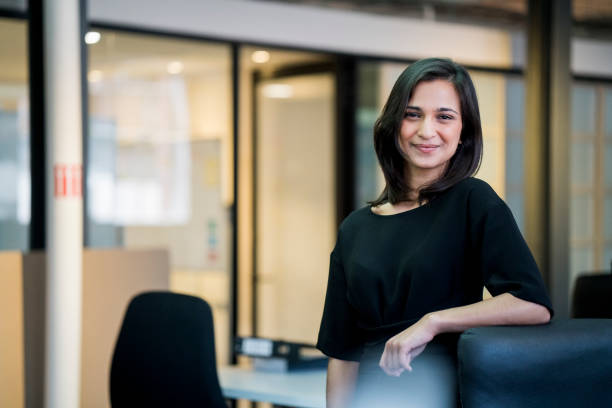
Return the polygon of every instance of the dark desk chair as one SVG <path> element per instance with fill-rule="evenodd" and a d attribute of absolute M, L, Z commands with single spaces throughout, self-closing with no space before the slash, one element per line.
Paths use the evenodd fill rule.
<path fill-rule="evenodd" d="M 126 312 L 113 355 L 110 377 L 110 399 L 113 408 L 132 407 L 199 407 L 226 408 L 217 377 L 212 314 L 209 305 L 201 298 L 165 292 L 151 292 L 139 295 L 132 299 Z"/>
<path fill-rule="evenodd" d="M 531 326 L 494 326 L 473 328 L 465 331 L 460 337 L 458 348 L 460 396 L 463 408 L 505 408 L 509 407 L 532 408 L 550 407 L 561 408 L 567 407 L 612 408 L 612 319 L 553 319 L 550 324 Z"/>
<path fill-rule="evenodd" d="M 608 273 L 594 273 L 592 274 L 582 274 L 576 279 L 572 302 L 572 317 L 577 318 L 612 318 L 612 274 Z"/>

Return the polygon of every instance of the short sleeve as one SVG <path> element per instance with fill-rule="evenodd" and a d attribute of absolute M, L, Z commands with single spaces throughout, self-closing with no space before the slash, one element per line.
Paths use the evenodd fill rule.
<path fill-rule="evenodd" d="M 549 310 L 552 318 L 553 309 L 542 278 L 536 263 L 507 205 L 500 199 L 495 203 L 487 208 L 482 215 L 475 231 L 479 235 L 475 238 L 478 248 L 478 262 L 484 285 L 493 296 L 508 292 L 518 298 L 545 306 Z"/>
<path fill-rule="evenodd" d="M 344 360 L 359 361 L 363 348 L 362 336 L 358 327 L 354 308 L 349 303 L 347 297 L 347 285 L 342 264 L 334 249 L 330 257 L 330 263 L 328 283 L 323 314 L 316 347 L 329 357 Z"/>

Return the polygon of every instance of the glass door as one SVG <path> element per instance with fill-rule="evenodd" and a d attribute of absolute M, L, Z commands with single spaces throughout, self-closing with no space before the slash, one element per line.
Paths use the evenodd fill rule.
<path fill-rule="evenodd" d="M 333 71 L 276 76 L 256 80 L 254 85 L 255 151 L 254 175 L 255 231 L 255 333 L 259 336 L 314 344 L 318 331 L 324 300 L 330 253 L 335 241 L 336 231 L 335 198 L 335 81 Z"/>

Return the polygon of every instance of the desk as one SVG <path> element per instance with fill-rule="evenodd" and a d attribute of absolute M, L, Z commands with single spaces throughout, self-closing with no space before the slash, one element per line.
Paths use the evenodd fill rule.
<path fill-rule="evenodd" d="M 247 399 L 253 401 L 268 402 L 277 405 L 306 408 L 325 408 L 325 393 L 326 369 L 298 370 L 284 373 L 256 371 L 251 368 L 234 366 L 226 366 L 219 369 L 219 379 L 224 397 L 232 399 Z"/>

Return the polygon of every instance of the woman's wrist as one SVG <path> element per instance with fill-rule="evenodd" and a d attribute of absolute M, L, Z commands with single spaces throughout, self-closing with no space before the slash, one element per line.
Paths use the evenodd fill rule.
<path fill-rule="evenodd" d="M 421 319 L 427 330 L 431 333 L 432 337 L 434 337 L 440 333 L 444 332 L 442 320 L 438 312 L 430 312 Z"/>

